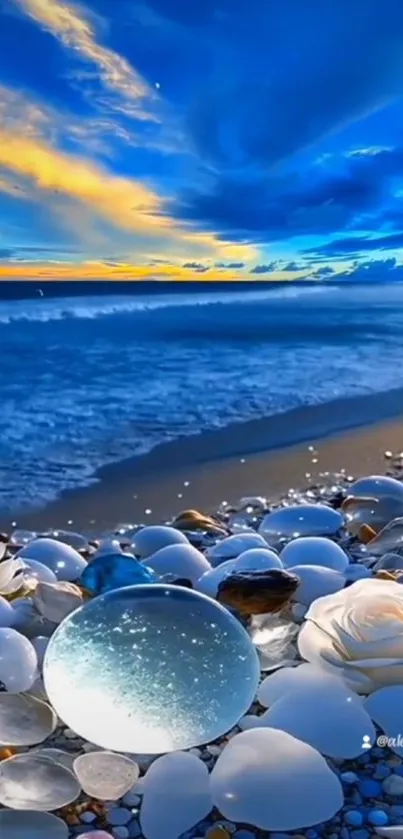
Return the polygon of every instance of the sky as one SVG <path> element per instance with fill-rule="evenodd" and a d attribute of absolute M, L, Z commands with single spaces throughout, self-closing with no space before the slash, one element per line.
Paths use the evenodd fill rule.
<path fill-rule="evenodd" d="M 403 1 L 399 0 L 88 0 L 83 4 L 53 0 L 0 0 L 0 278 L 228 280 L 355 280 L 365 282 L 403 279 Z"/>

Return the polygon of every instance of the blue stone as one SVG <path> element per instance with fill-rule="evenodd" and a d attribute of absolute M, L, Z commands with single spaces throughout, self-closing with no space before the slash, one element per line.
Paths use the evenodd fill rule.
<path fill-rule="evenodd" d="M 403 776 L 403 765 L 399 765 L 401 766 L 394 767 L 394 773 L 398 775 Z"/>
<path fill-rule="evenodd" d="M 305 833 L 305 835 L 306 839 L 318 839 L 318 833 L 316 830 L 312 829 L 308 829 Z"/>
<path fill-rule="evenodd" d="M 244 830 L 242 829 L 238 831 L 236 831 L 233 835 L 233 839 L 256 839 L 256 834 L 248 830 Z"/>
<path fill-rule="evenodd" d="M 371 758 L 369 754 L 367 753 L 365 753 L 358 758 L 358 762 L 360 765 L 364 765 L 368 764 L 371 760 Z"/>
<path fill-rule="evenodd" d="M 366 829 L 364 828 L 356 830 L 352 830 L 350 834 L 351 838 L 352 839 L 369 839 L 370 835 L 370 832 Z"/>
<path fill-rule="evenodd" d="M 110 591 L 130 586 L 141 585 L 157 582 L 159 579 L 155 573 L 137 560 L 133 555 L 118 553 L 100 555 L 90 562 L 84 570 L 80 579 L 80 585 L 95 595 L 103 594 Z"/>
<path fill-rule="evenodd" d="M 377 827 L 381 827 L 387 825 L 389 820 L 387 814 L 384 810 L 378 809 L 376 810 L 371 810 L 368 814 L 368 819 L 369 823 Z"/>
<path fill-rule="evenodd" d="M 364 798 L 375 798 L 380 795 L 382 795 L 382 787 L 379 781 L 371 779 L 363 779 L 359 781 L 358 789 Z"/>
<path fill-rule="evenodd" d="M 362 815 L 359 811 L 355 810 L 350 810 L 345 815 L 345 822 L 349 825 L 353 827 L 362 827 L 364 820 Z"/>
<path fill-rule="evenodd" d="M 376 768 L 373 777 L 375 779 L 383 780 L 391 774 L 391 770 L 386 764 L 382 763 L 380 763 Z"/>
<path fill-rule="evenodd" d="M 348 771 L 349 772 L 345 772 L 341 773 L 340 778 L 341 782 L 349 785 L 358 782 L 359 779 L 356 773 Z"/>
<path fill-rule="evenodd" d="M 270 834 L 270 839 L 289 839 L 289 833 L 273 832 L 271 833 Z"/>

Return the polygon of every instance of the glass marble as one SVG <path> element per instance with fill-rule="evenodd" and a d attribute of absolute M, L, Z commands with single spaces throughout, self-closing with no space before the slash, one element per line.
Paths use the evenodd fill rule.
<path fill-rule="evenodd" d="M 159 578 L 153 571 L 142 564 L 132 555 L 117 552 L 112 554 L 102 554 L 93 559 L 84 570 L 80 579 L 80 584 L 89 591 L 97 595 L 113 590 L 125 587 L 156 582 Z"/>
<path fill-rule="evenodd" d="M 403 484 L 395 478 L 384 476 L 374 475 L 359 479 L 350 486 L 348 491 L 350 496 L 354 496 L 372 498 L 392 497 L 403 502 Z"/>
<path fill-rule="evenodd" d="M 253 701 L 259 681 L 259 660 L 251 639 L 239 622 L 221 605 L 200 593 L 181 587 L 153 584 L 112 591 L 89 602 L 66 618 L 51 638 L 44 660 L 44 683 L 50 701 L 60 718 L 80 736 L 105 749 L 135 754 L 160 754 L 194 747 L 214 740 L 232 728 L 247 711 Z"/>

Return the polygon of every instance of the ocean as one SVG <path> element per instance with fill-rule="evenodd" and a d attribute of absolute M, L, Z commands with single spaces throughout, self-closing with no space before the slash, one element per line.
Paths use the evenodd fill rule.
<path fill-rule="evenodd" d="M 0 510 L 6 512 L 39 506 L 57 497 L 61 491 L 91 483 L 98 467 L 151 451 L 156 445 L 207 430 L 350 396 L 380 392 L 403 386 L 403 285 L 331 286 L 321 285 L 243 291 L 238 289 L 184 294 L 120 295 L 56 298 L 42 298 L 0 301 Z"/>

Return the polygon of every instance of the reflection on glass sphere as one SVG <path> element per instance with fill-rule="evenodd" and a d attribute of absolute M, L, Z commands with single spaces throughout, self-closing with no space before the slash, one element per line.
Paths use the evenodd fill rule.
<path fill-rule="evenodd" d="M 49 699 L 61 719 L 82 737 L 103 748 L 129 753 L 159 754 L 193 747 L 214 740 L 233 727 L 249 708 L 254 698 L 259 678 L 259 663 L 255 649 L 249 636 L 237 620 L 222 606 L 198 592 L 175 586 L 152 584 L 111 591 L 90 601 L 66 618 L 51 638 L 44 660 L 44 680 Z"/>
<path fill-rule="evenodd" d="M 343 519 L 339 512 L 325 505 L 319 504 L 313 505 L 306 504 L 302 505 L 295 505 L 278 509 L 265 516 L 259 527 L 259 532 L 273 548 L 282 539 L 298 538 L 300 536 L 317 536 L 334 535 L 342 527 Z"/>

